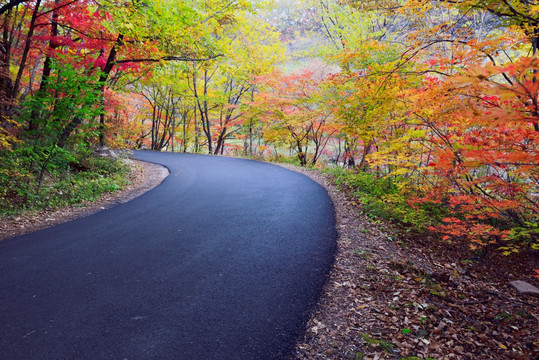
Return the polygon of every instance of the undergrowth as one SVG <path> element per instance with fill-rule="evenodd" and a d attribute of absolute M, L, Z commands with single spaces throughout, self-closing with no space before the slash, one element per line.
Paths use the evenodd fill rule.
<path fill-rule="evenodd" d="M 11 151 L 5 151 L 0 154 L 0 216 L 16 214 L 24 210 L 36 210 L 46 208 L 56 208 L 94 200 L 107 192 L 112 192 L 121 188 L 128 183 L 127 177 L 129 170 L 122 160 L 102 157 L 94 155 L 88 150 L 70 151 L 55 146 L 47 148 L 20 147 Z"/>
<path fill-rule="evenodd" d="M 442 218 L 447 217 L 447 210 L 439 204 L 429 203 L 424 203 L 420 205 L 412 204 L 406 196 L 405 179 L 401 179 L 393 177 L 379 177 L 371 173 L 337 167 L 330 168 L 326 167 L 322 171 L 330 175 L 334 182 L 338 185 L 345 188 L 354 196 L 358 198 L 361 202 L 363 210 L 368 216 L 388 220 L 404 227 L 410 231 L 421 232 L 425 231 L 428 227 L 439 224 Z"/>

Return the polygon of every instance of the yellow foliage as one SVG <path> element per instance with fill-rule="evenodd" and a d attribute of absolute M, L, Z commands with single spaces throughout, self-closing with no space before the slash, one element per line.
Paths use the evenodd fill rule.
<path fill-rule="evenodd" d="M 19 141 L 14 134 L 19 127 L 18 123 L 12 119 L 5 117 L 3 118 L 2 125 L 0 128 L 0 150 L 8 150 L 8 151 L 12 150 L 13 145 Z"/>

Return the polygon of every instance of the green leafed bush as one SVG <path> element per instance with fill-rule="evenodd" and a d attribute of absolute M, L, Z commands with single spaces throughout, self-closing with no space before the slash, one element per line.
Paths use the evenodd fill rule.
<path fill-rule="evenodd" d="M 438 223 L 447 214 L 444 208 L 441 204 L 425 203 L 418 205 L 412 205 L 406 196 L 405 185 L 407 180 L 396 177 L 380 177 L 371 173 L 341 168 L 328 168 L 325 170 L 333 179 L 335 183 L 346 188 L 361 201 L 363 210 L 370 216 L 386 219 L 416 231 L 422 231 L 431 226 Z"/>
<path fill-rule="evenodd" d="M 0 215 L 15 214 L 25 209 L 55 208 L 95 200 L 105 193 L 115 191 L 127 184 L 128 168 L 122 160 L 94 156 L 87 152 L 77 154 L 63 149 L 52 149 L 36 152 L 28 148 L 20 148 L 13 151 L 0 154 Z"/>

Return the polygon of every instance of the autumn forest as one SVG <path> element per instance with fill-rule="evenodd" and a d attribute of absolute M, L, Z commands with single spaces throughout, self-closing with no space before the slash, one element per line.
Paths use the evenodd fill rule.
<path fill-rule="evenodd" d="M 538 1 L 465 0 L 437 1 L 415 0 L 181 0 L 2 0 L 0 8 L 0 215 L 8 217 L 26 210 L 63 206 L 93 199 L 126 185 L 127 168 L 114 158 L 95 156 L 96 149 L 108 148 L 120 152 L 137 149 L 244 157 L 317 169 L 352 194 L 369 217 L 390 222 L 405 233 L 461 246 L 479 255 L 491 250 L 507 257 L 520 253 L 535 254 L 539 249 L 539 5 Z"/>
<path fill-rule="evenodd" d="M 538 214 L 539 150 L 537 59 L 539 6 L 533 2 L 471 1 L 306 1 L 299 3 L 260 1 L 134 1 L 130 2 L 81 0 L 30 1 L 10 0 L 1 6 L 0 111 L 0 178 L 4 213 L 43 202 L 43 193 L 51 197 L 62 190 L 52 185 L 72 173 L 114 171 L 88 156 L 97 147 L 123 148 L 245 156 L 328 168 L 339 181 L 363 189 L 363 201 L 375 214 L 389 217 L 417 231 L 433 230 L 445 239 L 466 239 L 474 250 L 494 244 L 506 253 L 537 247 L 539 232 Z M 69 179 L 74 185 L 91 180 L 106 188 L 122 186 L 103 176 Z"/>

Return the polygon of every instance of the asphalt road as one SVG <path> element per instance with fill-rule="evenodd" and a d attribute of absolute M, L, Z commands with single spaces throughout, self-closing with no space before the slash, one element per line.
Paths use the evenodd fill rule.
<path fill-rule="evenodd" d="M 305 176 L 273 165 L 247 160 L 187 154 L 136 152 L 135 158 L 166 165 L 171 173 L 160 186 L 132 201 L 94 215 L 34 233 L 0 242 L 0 359 L 93 359 L 284 359 L 291 355 L 296 337 L 302 334 L 308 312 L 316 302 L 332 261 L 336 235 L 332 203 L 325 190 Z"/>

